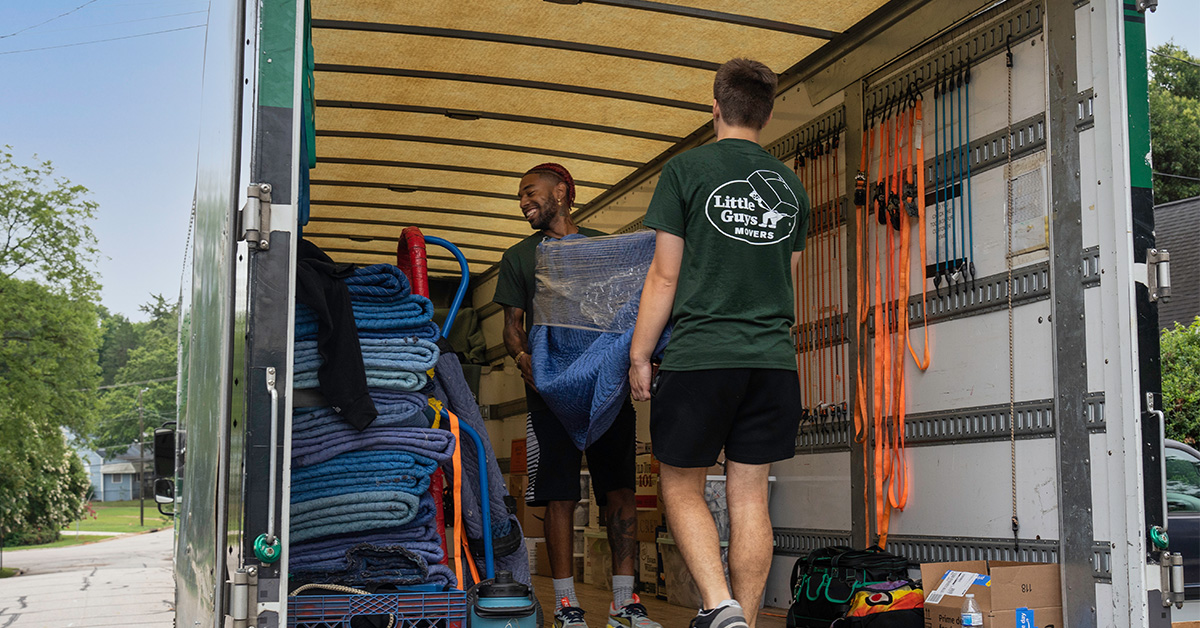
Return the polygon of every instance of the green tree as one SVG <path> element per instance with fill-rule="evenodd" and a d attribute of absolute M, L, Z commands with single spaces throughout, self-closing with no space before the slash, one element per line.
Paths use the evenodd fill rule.
<path fill-rule="evenodd" d="M 1188 180 L 1200 178 L 1200 59 L 1192 56 L 1183 48 L 1172 43 L 1166 43 L 1154 48 L 1149 58 L 1151 77 L 1149 88 L 1149 96 L 1153 167 L 1155 172 L 1174 176 L 1155 175 L 1153 179 L 1155 202 L 1159 204 L 1200 195 L 1200 181 Z"/>
<path fill-rule="evenodd" d="M 54 176 L 49 161 L 33 166 L 16 164 L 7 148 L 0 151 L 0 470 L 0 533 L 10 537 L 54 537 L 62 525 L 79 514 L 88 488 L 82 466 L 65 442 L 64 428 L 83 433 L 92 420 L 99 369 L 97 365 L 98 327 L 96 297 L 99 285 L 95 271 L 96 245 L 89 223 L 97 206 L 86 198 L 87 189 Z"/>
<path fill-rule="evenodd" d="M 1167 437 L 1196 446 L 1200 441 L 1200 316 L 1186 328 L 1177 322 L 1173 328 L 1164 330 L 1161 337 L 1161 346 L 1163 398 Z"/>
<path fill-rule="evenodd" d="M 100 337 L 99 360 L 101 371 L 101 385 L 110 385 L 114 383 L 118 372 L 127 362 L 129 351 L 137 347 L 140 341 L 140 336 L 137 326 L 121 313 L 111 314 L 102 305 L 99 310 L 100 324 Z"/>
<path fill-rule="evenodd" d="M 92 435 L 92 442 L 98 448 L 126 447 L 138 440 L 139 410 L 139 393 L 145 428 L 148 432 L 163 422 L 175 419 L 176 393 L 176 381 L 156 381 L 176 376 L 178 320 L 174 304 L 169 304 L 163 296 L 152 294 L 149 302 L 141 306 L 141 310 L 151 316 L 149 321 L 130 325 L 136 340 L 126 353 L 125 361 L 118 367 L 111 383 L 118 387 L 103 391 L 100 397 L 99 421 Z M 106 370 L 110 367 L 101 354 L 101 367 Z"/>

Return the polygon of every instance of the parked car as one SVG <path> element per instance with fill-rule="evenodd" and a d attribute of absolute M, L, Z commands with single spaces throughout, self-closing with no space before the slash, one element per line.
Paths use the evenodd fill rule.
<path fill-rule="evenodd" d="M 1200 451 L 1180 442 L 1167 439 L 1165 443 L 1166 491 L 1168 514 L 1168 528 L 1171 549 L 1184 555 L 1185 595 L 1187 600 L 1200 600 Z"/>

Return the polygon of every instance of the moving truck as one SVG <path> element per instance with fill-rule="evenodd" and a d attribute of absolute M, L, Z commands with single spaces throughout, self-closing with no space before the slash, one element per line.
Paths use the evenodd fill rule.
<path fill-rule="evenodd" d="M 614 233 L 638 230 L 661 168 L 672 155 L 713 140 L 710 85 L 718 64 L 741 55 L 761 60 L 781 75 L 774 115 L 763 134 L 764 147 L 803 175 L 814 209 L 807 262 L 797 269 L 798 349 L 807 407 L 794 459 L 775 465 L 771 504 L 776 548 L 765 603 L 787 607 L 791 564 L 813 548 L 882 543 L 918 564 L 973 559 L 1059 564 L 1063 618 L 1067 626 L 1168 626 L 1173 606 L 1172 554 L 1196 543 L 1166 536 L 1157 306 L 1169 293 L 1169 254 L 1154 247 L 1144 22 L 1147 0 L 852 0 L 836 4 L 787 0 L 717 3 L 694 0 L 260 0 L 212 0 L 207 36 L 190 295 L 185 327 L 173 485 L 177 626 L 286 625 L 292 341 L 297 238 L 313 241 L 340 263 L 394 263 L 400 231 L 410 225 L 459 245 L 468 259 L 471 291 L 466 303 L 480 320 L 487 348 L 477 393 L 497 452 L 525 433 L 521 381 L 502 344 L 502 311 L 491 302 L 501 252 L 530 233 L 514 198 L 520 174 L 538 162 L 560 161 L 578 180 L 577 224 Z M 879 337 L 900 342 L 900 373 L 877 368 Z M 908 493 L 903 511 L 876 499 L 879 474 Z M 433 250 L 428 261 L 435 292 L 459 267 Z M 277 535 L 283 559 L 265 562 L 260 536 Z M 908 258 L 877 252 L 906 231 Z M 882 468 L 875 451 L 903 433 L 904 447 L 885 448 L 894 466 Z M 894 397 L 905 392 L 881 417 L 873 397 Z M 923 162 L 896 154 L 922 143 Z M 856 175 L 862 170 L 867 186 L 856 200 Z M 924 199 L 904 187 L 922 180 Z"/>

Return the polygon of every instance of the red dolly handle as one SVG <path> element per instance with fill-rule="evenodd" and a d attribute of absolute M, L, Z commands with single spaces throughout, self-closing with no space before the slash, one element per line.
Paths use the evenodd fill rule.
<path fill-rule="evenodd" d="M 429 297 L 428 270 L 424 235 L 418 227 L 405 227 L 397 246 L 397 265 L 408 278 L 413 292 L 422 296 Z"/>

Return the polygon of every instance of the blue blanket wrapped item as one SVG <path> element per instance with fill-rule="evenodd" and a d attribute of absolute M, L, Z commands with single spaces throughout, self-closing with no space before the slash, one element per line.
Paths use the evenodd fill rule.
<path fill-rule="evenodd" d="M 490 513 L 494 539 L 504 538 L 517 527 L 519 543 L 515 551 L 505 556 L 495 556 L 495 570 L 509 570 L 516 581 L 530 585 L 531 580 L 527 549 L 516 518 L 509 513 L 504 501 L 508 491 L 489 439 L 484 437 L 482 441 L 485 449 Z M 435 372 L 433 397 L 442 401 L 451 412 L 482 436 L 488 433 L 479 411 L 479 406 L 466 381 L 458 357 L 452 353 L 444 353 L 439 359 Z M 461 458 L 463 467 L 462 506 L 467 536 L 471 539 L 482 539 L 483 534 L 478 457 L 472 439 L 463 437 Z M 482 560 L 477 559 L 478 564 L 482 565 Z"/>
<path fill-rule="evenodd" d="M 629 353 L 644 277 L 654 253 L 654 232 L 645 231 L 621 236 L 586 238 L 568 236 L 559 241 L 544 243 L 538 247 L 538 292 L 535 298 L 535 324 L 529 334 L 535 384 L 541 396 L 560 419 L 577 447 L 584 450 L 599 439 L 611 426 L 629 394 L 628 371 L 630 366 Z M 661 354 L 670 335 L 669 328 L 659 340 L 654 353 Z M 613 277 L 606 285 L 589 281 L 589 275 Z"/>
<path fill-rule="evenodd" d="M 306 439 L 297 447 L 297 437 L 293 436 L 292 460 L 294 466 L 307 466 L 327 461 L 340 454 L 355 451 L 401 450 L 425 456 L 441 463 L 448 461 L 454 448 L 454 438 L 448 431 L 409 427 L 397 428 L 384 427 L 380 428 L 373 425 L 360 432 L 351 428 L 315 439 Z"/>
<path fill-rule="evenodd" d="M 301 542 L 325 536 L 358 532 L 377 529 L 403 526 L 417 517 L 420 497 L 400 491 L 373 491 L 337 495 L 291 504 L 289 529 L 291 542 Z"/>
<path fill-rule="evenodd" d="M 430 476 L 439 467 L 437 462 L 424 456 L 403 451 L 382 451 L 366 452 L 360 451 L 341 454 L 325 462 L 295 469 L 292 473 L 291 498 L 292 503 L 355 492 L 372 491 L 401 491 L 420 496 L 428 492 L 430 485 Z"/>

